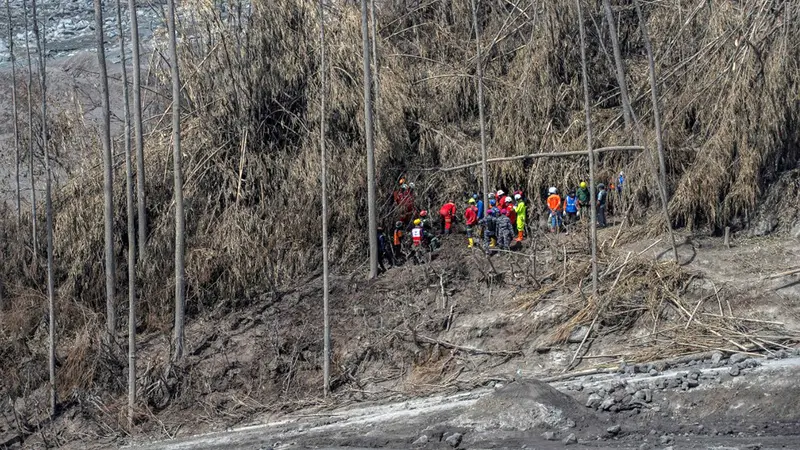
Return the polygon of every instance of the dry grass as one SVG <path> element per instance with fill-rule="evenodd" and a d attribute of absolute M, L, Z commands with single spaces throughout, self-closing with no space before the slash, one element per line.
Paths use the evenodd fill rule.
<path fill-rule="evenodd" d="M 320 264 L 318 113 L 319 102 L 317 18 L 314 2 L 294 0 L 254 1 L 252 11 L 226 15 L 212 2 L 194 0 L 186 3 L 180 64 L 184 81 L 184 139 L 186 186 L 188 312 L 190 316 L 237 302 L 256 302 L 260 295 L 298 282 L 298 275 L 315 274 Z M 800 26 L 787 12 L 793 2 L 745 0 L 737 3 L 652 2 L 645 5 L 657 61 L 667 147 L 672 216 L 677 225 L 720 227 L 755 212 L 761 194 L 781 172 L 798 164 Z M 479 158 L 474 49 L 468 2 L 433 2 L 403 9 L 396 1 L 380 10 L 380 86 L 376 153 L 381 224 L 390 224 L 394 218 L 389 194 L 401 174 L 417 184 L 422 207 L 436 206 L 446 198 L 459 200 L 479 187 L 479 169 L 444 174 L 428 169 L 473 161 Z M 490 157 L 527 153 L 585 149 L 576 11 L 572 2 L 481 2 Z M 101 184 L 97 173 L 88 171 L 55 194 L 56 276 L 59 308 L 60 354 L 65 354 L 63 394 L 91 386 L 117 389 L 112 379 L 101 377 L 98 364 L 117 367 L 104 359 L 95 338 L 103 303 Z M 330 218 L 332 259 L 342 273 L 356 270 L 364 259 L 366 210 L 360 23 L 357 9 L 349 4 L 327 10 L 330 95 L 327 114 L 330 190 L 334 194 Z M 146 145 L 149 233 L 145 264 L 139 267 L 142 327 L 147 331 L 168 331 L 171 317 L 173 228 L 168 120 L 155 121 Z M 4 220 L 7 242 L 0 271 L 13 309 L 2 321 L 3 363 L 25 355 L 37 361 L 45 355 L 42 338 L 30 339 L 43 312 L 44 269 L 31 263 L 30 236 Z M 616 287 L 627 303 L 595 301 L 577 312 L 570 325 L 589 322 L 599 310 L 610 327 L 624 328 L 655 313 L 657 321 L 672 290 L 687 278 L 678 268 L 649 265 L 635 259 Z M 623 129 L 607 34 L 599 11 L 590 8 L 587 20 L 591 72 L 590 89 L 597 146 L 629 143 L 633 137 Z M 568 186 L 587 178 L 585 158 L 507 162 L 491 166 L 492 188 L 521 188 L 529 194 L 534 215 L 547 185 Z M 609 180 L 620 168 L 626 170 L 634 225 L 642 225 L 657 200 L 647 154 L 603 154 L 598 167 L 598 180 Z M 646 63 L 634 13 L 627 0 L 616 1 L 634 108 L 645 125 L 651 120 Z M 58 118 L 51 142 L 82 149 L 97 147 L 92 132 L 76 113 Z M 123 183 L 117 183 L 115 229 L 119 287 L 126 284 Z M 156 63 L 151 89 L 168 93 L 167 67 Z M 37 372 L 12 382 L 21 394 L 44 376 Z M 156 97 L 153 107 L 168 112 L 167 98 Z M 11 379 L 12 370 L 3 369 L 0 378 Z M 660 230 L 657 217 L 647 230 Z"/>

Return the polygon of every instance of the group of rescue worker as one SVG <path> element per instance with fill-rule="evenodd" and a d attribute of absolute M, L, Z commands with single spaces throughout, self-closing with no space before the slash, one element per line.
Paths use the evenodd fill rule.
<path fill-rule="evenodd" d="M 416 213 L 415 202 L 415 185 L 401 178 L 398 189 L 393 192 L 397 220 L 390 240 L 382 227 L 378 227 L 379 258 L 381 271 L 385 270 L 384 260 L 393 266 L 407 259 L 403 249 L 406 233 L 411 235 L 411 253 L 415 255 L 424 248 L 434 253 L 439 247 L 438 234 L 449 235 L 453 232 L 458 214 L 458 206 L 451 200 L 446 201 L 439 210 L 439 226 L 435 226 L 428 211 L 423 209 Z M 466 197 L 466 208 L 463 213 L 464 226 L 468 247 L 473 248 L 478 240 L 489 255 L 498 249 L 508 250 L 516 243 L 523 242 L 526 232 L 528 206 L 523 192 L 519 189 L 507 194 L 503 189 L 488 193 L 488 207 L 484 209 L 484 201 L 479 194 L 475 193 Z M 549 187 L 545 203 L 548 211 L 548 227 L 551 232 L 569 231 L 575 223 L 588 221 L 590 206 L 590 191 L 586 182 L 582 180 L 577 188 L 569 188 L 563 198 L 556 187 Z M 596 220 L 599 227 L 607 227 L 606 216 L 608 201 L 608 191 L 603 183 L 596 185 Z M 621 194 L 626 178 L 621 171 L 616 179 L 609 183 L 612 191 Z"/>

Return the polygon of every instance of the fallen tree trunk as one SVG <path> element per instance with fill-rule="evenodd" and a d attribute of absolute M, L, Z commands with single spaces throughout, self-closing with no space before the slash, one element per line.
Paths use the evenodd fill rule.
<path fill-rule="evenodd" d="M 568 157 L 577 156 L 587 156 L 588 151 L 573 151 L 569 152 L 561 152 L 539 153 L 487 159 L 486 163 L 505 162 L 527 159 L 548 158 Z M 604 147 L 592 150 L 595 153 L 601 153 L 613 151 L 643 151 L 645 147 L 639 146 L 611 146 L 609 147 Z M 437 170 L 442 172 L 446 172 L 464 169 L 481 165 L 484 161 L 469 163 L 447 168 L 432 168 L 426 170 Z"/>

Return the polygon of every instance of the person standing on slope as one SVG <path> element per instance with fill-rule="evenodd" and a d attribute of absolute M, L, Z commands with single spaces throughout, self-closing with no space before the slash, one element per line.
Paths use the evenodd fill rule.
<path fill-rule="evenodd" d="M 513 237 L 513 226 L 508 214 L 508 209 L 502 209 L 497 217 L 497 244 L 501 249 L 508 250 L 510 247 Z"/>
<path fill-rule="evenodd" d="M 402 242 L 404 234 L 404 229 L 405 227 L 403 221 L 398 221 L 395 223 L 395 227 L 393 235 L 393 245 L 392 245 L 394 253 L 395 261 L 401 261 L 402 255 Z"/>
<path fill-rule="evenodd" d="M 556 232 L 560 229 L 561 223 L 561 198 L 558 194 L 558 191 L 556 187 L 550 187 L 548 190 L 548 196 L 546 202 L 549 212 L 549 219 L 548 217 L 549 227 L 551 232 Z"/>
<path fill-rule="evenodd" d="M 598 188 L 597 199 L 597 218 L 596 218 L 598 226 L 602 228 L 606 227 L 606 217 L 607 197 L 607 192 L 604 184 L 600 183 L 597 187 Z"/>
<path fill-rule="evenodd" d="M 449 201 L 440 208 L 439 213 L 441 218 L 443 234 L 448 235 L 451 233 L 452 224 L 455 218 L 457 211 L 456 205 L 451 201 Z"/>
<path fill-rule="evenodd" d="M 563 203 L 564 223 L 565 226 L 569 227 L 577 221 L 577 217 L 579 208 L 575 190 L 570 190 L 568 194 Z"/>
<path fill-rule="evenodd" d="M 464 214 L 466 230 L 466 234 L 468 239 L 468 247 L 471 248 L 474 246 L 474 234 L 475 228 L 478 223 L 478 209 L 474 198 L 470 198 L 468 201 L 468 206 L 465 211 Z"/>
<path fill-rule="evenodd" d="M 484 235 L 484 246 L 485 250 L 489 255 L 496 244 L 497 228 L 496 216 L 500 214 L 497 208 L 492 208 L 487 214 L 482 222 Z"/>
<path fill-rule="evenodd" d="M 582 222 L 587 217 L 590 206 L 590 193 L 586 181 L 581 181 L 578 188 L 576 192 L 576 197 L 578 201 L 578 215 Z"/>
<path fill-rule="evenodd" d="M 514 197 L 516 203 L 515 207 L 516 217 L 516 224 L 517 236 L 516 241 L 520 242 L 523 240 L 526 221 L 527 208 L 521 193 L 517 193 Z"/>

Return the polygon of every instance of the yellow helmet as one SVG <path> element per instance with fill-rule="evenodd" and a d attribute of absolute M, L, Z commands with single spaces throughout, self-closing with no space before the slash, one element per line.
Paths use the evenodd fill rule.
<path fill-rule="evenodd" d="M 580 184 L 580 188 L 585 189 L 587 187 L 587 183 L 582 181 Z"/>
<path fill-rule="evenodd" d="M 419 226 L 421 224 L 421 220 L 418 218 L 416 219 L 415 219 L 413 223 L 415 224 L 413 225 Z"/>

